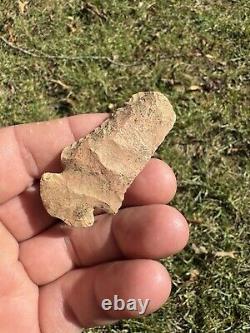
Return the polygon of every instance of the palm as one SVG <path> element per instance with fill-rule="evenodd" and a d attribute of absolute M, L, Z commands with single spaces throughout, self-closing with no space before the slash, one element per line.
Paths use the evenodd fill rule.
<path fill-rule="evenodd" d="M 153 260 L 176 253 L 185 246 L 188 236 L 188 228 L 184 218 L 174 209 L 163 204 L 171 199 L 175 192 L 175 179 L 170 168 L 158 160 L 151 160 L 134 182 L 126 194 L 122 209 L 114 218 L 105 214 L 96 217 L 96 222 L 92 228 L 82 229 L 69 229 L 48 215 L 42 205 L 39 194 L 39 178 L 44 171 L 60 171 L 59 154 L 63 147 L 78 138 L 83 136 L 103 121 L 105 115 L 89 115 L 75 117 L 51 122 L 0 129 L 0 258 L 0 331 L 4 333 L 21 332 L 78 332 L 80 328 L 110 323 L 119 319 L 137 316 L 138 313 L 125 310 L 120 312 L 111 310 L 106 313 L 100 305 L 103 298 L 112 298 L 116 294 L 124 299 L 133 298 L 151 298 L 147 313 L 154 311 L 167 299 L 170 291 L 170 279 L 163 266 Z"/>

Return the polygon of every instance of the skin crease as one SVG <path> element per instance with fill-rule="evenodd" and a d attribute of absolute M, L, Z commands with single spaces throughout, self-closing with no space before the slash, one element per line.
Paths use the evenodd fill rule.
<path fill-rule="evenodd" d="M 110 324 L 120 319 L 137 317 L 138 313 L 134 311 L 103 311 L 100 306 L 102 298 L 113 298 L 114 293 L 125 299 L 134 298 L 151 299 L 146 315 L 156 310 L 168 299 L 171 289 L 171 281 L 166 269 L 156 260 L 174 254 L 184 248 L 188 240 L 189 230 L 185 218 L 174 208 L 166 205 L 173 197 L 176 191 L 176 179 L 170 167 L 160 160 L 152 159 L 137 177 L 126 193 L 122 208 L 117 215 L 111 216 L 104 214 L 96 217 L 96 222 L 92 228 L 80 229 L 70 229 L 48 215 L 42 205 L 39 193 L 38 180 L 44 171 L 61 172 L 60 153 L 63 147 L 82 137 L 101 124 L 108 115 L 102 114 L 89 114 L 40 123 L 30 124 L 0 129 L 0 293 L 0 332 L 6 333 L 27 332 L 38 333 L 80 332 L 82 327 L 91 327 Z"/>

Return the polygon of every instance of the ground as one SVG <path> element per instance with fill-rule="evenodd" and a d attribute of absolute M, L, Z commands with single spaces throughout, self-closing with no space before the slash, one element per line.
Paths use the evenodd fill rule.
<path fill-rule="evenodd" d="M 173 203 L 180 209 L 190 222 L 191 236 L 189 244 L 184 252 L 174 257 L 162 261 L 171 273 L 173 280 L 173 290 L 169 302 L 154 314 L 143 319 L 125 321 L 99 332 L 160 332 L 164 333 L 187 332 L 219 332 L 250 332 L 249 262 L 249 186 L 250 169 L 249 158 L 250 145 L 249 138 L 249 78 L 250 6 L 248 0 L 193 1 L 189 0 L 132 1 L 128 0 L 86 1 L 74 0 L 14 1 L 2 0 L 0 4 L 0 125 L 4 126 L 88 112 L 110 112 L 122 104 L 135 92 L 149 90 L 159 90 L 169 97 L 177 114 L 177 124 L 158 151 L 158 157 L 169 163 L 177 174 L 178 184 L 178 193 Z"/>

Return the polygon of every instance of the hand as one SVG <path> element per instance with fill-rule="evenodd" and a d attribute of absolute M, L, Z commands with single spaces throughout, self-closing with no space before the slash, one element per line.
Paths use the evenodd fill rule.
<path fill-rule="evenodd" d="M 114 217 L 106 214 L 97 216 L 93 227 L 84 229 L 69 228 L 48 215 L 43 207 L 39 194 L 39 178 L 44 171 L 61 172 L 60 155 L 63 148 L 88 133 L 100 124 L 108 116 L 103 114 L 88 114 L 47 122 L 16 126 L 0 129 L 0 333 L 34 333 L 79 332 L 81 327 L 90 327 L 112 323 L 119 319 L 139 316 L 137 311 L 104 311 L 101 306 L 102 300 L 106 298 L 112 299 L 116 295 L 125 300 L 129 298 L 140 299 L 150 299 L 146 314 L 156 311 L 166 300 L 170 294 L 171 284 L 170 278 L 164 267 L 159 262 L 154 260 L 177 253 L 185 246 L 188 239 L 188 228 L 185 218 L 175 209 L 164 204 L 172 199 L 176 190 L 176 181 L 172 170 L 160 160 L 152 159 L 134 181 L 126 194 L 122 209 Z"/>

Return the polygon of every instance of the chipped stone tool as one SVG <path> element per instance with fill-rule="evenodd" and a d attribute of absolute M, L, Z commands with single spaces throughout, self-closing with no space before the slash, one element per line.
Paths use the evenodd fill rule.
<path fill-rule="evenodd" d="M 99 210 L 111 214 L 115 214 L 121 206 L 126 190 L 144 167 L 173 126 L 175 119 L 175 114 L 167 98 L 159 92 L 141 92 L 134 95 L 124 107 L 119 109 L 99 127 L 91 133 L 63 150 L 61 160 L 65 170 L 61 173 L 44 173 L 41 179 L 40 187 L 42 201 L 49 214 L 62 220 L 69 225 L 83 227 L 91 226 L 94 222 L 94 213 Z"/>

